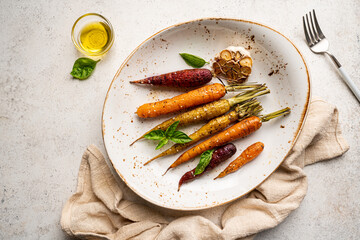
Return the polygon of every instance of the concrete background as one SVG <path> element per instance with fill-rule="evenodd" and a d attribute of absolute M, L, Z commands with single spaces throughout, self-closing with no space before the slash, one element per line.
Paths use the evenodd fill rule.
<path fill-rule="evenodd" d="M 63 1 L 37 0 L 28 1 L 0 0 L 0 17 L 1 29 L 0 42 L 1 56 L 0 63 L 0 239 L 67 239 L 60 226 L 60 213 L 65 202 L 75 190 L 77 174 L 81 156 L 87 145 L 94 143 L 105 153 L 101 135 L 101 112 L 104 98 L 113 76 L 124 59 L 136 46 L 153 33 L 172 24 L 203 17 L 226 17 L 247 19 L 267 24 L 286 35 L 295 43 L 306 58 L 312 77 L 313 95 L 320 96 L 338 107 L 344 135 L 351 148 L 343 157 L 306 167 L 309 184 L 308 193 L 300 207 L 277 227 L 259 234 L 256 239 L 360 239 L 360 131 L 360 105 L 342 81 L 327 57 L 311 53 L 304 41 L 301 16 L 315 7 L 323 31 L 330 41 L 330 48 L 360 87 L 360 40 L 360 2 L 356 0 L 317 1 L 310 0 L 302 1 L 242 1 L 231 0 L 181 1 L 170 0 L 122 1 L 109 0 L 87 1 Z M 107 17 L 113 24 L 116 36 L 114 45 L 108 55 L 98 66 L 92 77 L 86 81 L 73 80 L 69 73 L 75 60 L 81 56 L 71 42 L 70 35 L 72 25 L 79 16 L 88 12 L 97 12 Z M 129 199 L 133 194 L 128 190 Z"/>

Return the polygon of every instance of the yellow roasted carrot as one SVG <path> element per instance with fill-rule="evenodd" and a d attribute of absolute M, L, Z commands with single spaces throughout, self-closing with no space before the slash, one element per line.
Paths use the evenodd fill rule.
<path fill-rule="evenodd" d="M 228 99 L 219 100 L 211 103 L 206 104 L 202 106 L 176 116 L 167 120 L 156 126 L 134 141 L 130 146 L 140 139 L 144 138 L 145 135 L 154 130 L 165 130 L 172 124 L 177 121 L 180 121 L 178 127 L 185 126 L 196 123 L 209 120 L 224 114 L 230 110 L 234 106 L 239 103 L 246 101 L 252 98 L 266 94 L 271 91 L 264 85 L 260 85 L 251 90 L 244 91 L 244 92 L 232 98 Z"/>
<path fill-rule="evenodd" d="M 189 136 L 193 141 L 183 144 L 176 144 L 171 147 L 165 151 L 153 158 L 144 164 L 145 165 L 158 158 L 170 155 L 175 154 L 181 151 L 203 139 L 216 133 L 224 129 L 234 122 L 245 118 L 250 116 L 259 114 L 262 108 L 260 104 L 257 100 L 253 99 L 253 100 L 246 102 L 243 104 L 236 107 L 236 109 L 222 116 L 213 119 Z"/>

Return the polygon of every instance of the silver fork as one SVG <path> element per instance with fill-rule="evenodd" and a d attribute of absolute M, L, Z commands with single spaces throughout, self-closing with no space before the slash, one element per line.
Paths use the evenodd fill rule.
<path fill-rule="evenodd" d="M 312 52 L 317 54 L 321 54 L 326 53 L 332 60 L 337 67 L 343 79 L 348 86 L 352 91 L 360 103 L 360 91 L 350 77 L 336 58 L 328 51 L 329 47 L 329 43 L 322 32 L 319 25 L 316 17 L 315 10 L 311 11 L 313 12 L 309 12 L 310 20 L 307 13 L 306 16 L 306 22 L 303 15 L 303 24 L 306 40 L 308 45 Z"/>

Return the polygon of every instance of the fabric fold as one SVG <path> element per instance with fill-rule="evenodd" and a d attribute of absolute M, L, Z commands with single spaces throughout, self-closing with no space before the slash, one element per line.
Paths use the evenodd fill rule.
<path fill-rule="evenodd" d="M 176 217 L 169 223 L 166 218 L 150 207 L 126 200 L 123 195 L 123 191 L 117 183 L 109 168 L 103 155 L 94 145 L 89 146 L 83 155 L 80 166 L 76 193 L 68 200 L 62 211 L 61 224 L 64 231 L 70 235 L 85 239 L 160 239 L 240 239 L 244 240 L 253 239 L 256 233 L 274 227 L 283 221 L 294 209 L 298 208 L 307 192 L 307 179 L 303 167 L 307 165 L 340 156 L 350 148 L 342 136 L 338 120 L 338 110 L 333 106 L 318 98 L 314 98 L 311 102 L 307 118 L 302 131 L 289 155 L 275 172 L 259 186 L 246 196 L 228 204 L 221 216 L 221 227 L 204 217 L 195 215 Z M 171 217 L 170 211 L 166 217 Z M 214 210 L 208 208 L 209 213 Z"/>

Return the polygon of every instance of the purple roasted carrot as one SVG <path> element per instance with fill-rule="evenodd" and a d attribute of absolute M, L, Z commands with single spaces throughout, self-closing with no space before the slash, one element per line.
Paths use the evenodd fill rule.
<path fill-rule="evenodd" d="M 187 182 L 194 180 L 194 179 L 199 177 L 205 173 L 206 172 L 211 170 L 217 166 L 221 163 L 233 156 L 236 152 L 236 148 L 234 144 L 230 143 L 227 144 L 222 146 L 218 148 L 213 152 L 212 157 L 209 163 L 206 167 L 203 172 L 195 176 L 195 172 L 196 168 L 185 173 L 181 178 L 179 182 L 178 189 L 179 192 L 181 185 Z"/>
<path fill-rule="evenodd" d="M 143 84 L 159 85 L 163 86 L 184 87 L 194 87 L 203 85 L 211 81 L 213 76 L 210 70 L 206 69 L 187 69 L 178 71 L 150 77 L 143 79 L 134 81 L 130 81 L 130 83 Z"/>

